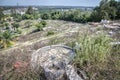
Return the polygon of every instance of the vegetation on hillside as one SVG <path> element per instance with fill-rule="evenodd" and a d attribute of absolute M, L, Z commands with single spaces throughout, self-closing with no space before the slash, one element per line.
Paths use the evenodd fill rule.
<path fill-rule="evenodd" d="M 62 11 L 56 10 L 45 11 L 44 13 L 40 11 L 35 11 L 30 5 L 26 11 L 26 13 L 22 15 L 15 12 L 14 9 L 11 10 L 12 14 L 8 15 L 9 14 L 5 15 L 3 13 L 4 8 L 0 8 L 0 47 L 1 53 L 13 53 L 11 54 L 0 54 L 0 79 L 10 80 L 33 79 L 38 80 L 41 76 L 42 80 L 43 80 L 44 75 L 43 71 L 41 72 L 37 72 L 32 70 L 30 66 L 30 56 L 33 52 L 41 47 L 48 45 L 63 44 L 65 44 L 71 47 L 75 50 L 76 54 L 74 61 L 73 59 L 73 64 L 77 69 L 77 70 L 79 74 L 79 69 L 83 69 L 87 74 L 90 80 L 119 80 L 120 78 L 120 46 L 113 46 L 109 43 L 116 40 L 106 34 L 108 32 L 103 29 L 99 28 L 98 28 L 92 32 L 92 30 L 88 31 L 84 29 L 89 29 L 90 25 L 83 29 L 80 27 L 85 26 L 89 24 L 84 24 L 78 25 L 78 23 L 85 23 L 94 21 L 97 22 L 101 21 L 102 19 L 113 20 L 119 20 L 120 18 L 120 2 L 118 2 L 114 0 L 102 0 L 99 5 L 99 6 L 95 7 L 94 10 L 88 11 L 78 9 L 70 10 L 66 10 Z M 13 48 L 8 50 L 16 41 L 17 44 L 13 46 Z M 93 32 L 98 32 L 96 31 L 102 31 L 98 34 Z M 51 20 L 56 22 L 53 23 L 48 21 Z M 61 23 L 58 23 L 61 21 L 59 20 L 65 20 Z M 79 33 L 75 30 L 79 28 Z M 20 43 L 19 39 L 20 40 L 23 39 Z M 6 52 L 3 52 L 5 48 Z M 68 24 L 66 25 L 61 25 L 63 24 Z M 93 25 L 91 28 L 93 29 Z M 111 31 L 113 30 L 109 30 L 107 31 Z M 67 21 L 72 21 L 70 22 Z M 73 22 L 78 22 L 76 23 Z"/>
<path fill-rule="evenodd" d="M 7 30 L 8 31 L 6 31 L 2 33 L 0 33 L 0 48 L 6 48 L 12 45 L 13 43 L 12 39 L 13 37 L 11 32 Z"/>

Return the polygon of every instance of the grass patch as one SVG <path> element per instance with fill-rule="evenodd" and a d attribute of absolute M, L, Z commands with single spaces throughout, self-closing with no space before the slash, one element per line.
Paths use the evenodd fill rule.
<path fill-rule="evenodd" d="M 84 63 L 90 64 L 95 63 L 93 64 L 101 63 L 107 60 L 107 58 L 110 54 L 111 46 L 109 43 L 111 42 L 111 38 L 107 37 L 105 34 L 91 35 L 85 34 L 81 36 L 77 39 L 79 41 L 77 41 L 81 47 L 81 50 L 76 50 L 77 54 L 76 59 L 75 57 L 75 62 L 79 62 L 82 66 Z"/>
<path fill-rule="evenodd" d="M 76 52 L 76 56 L 74 60 L 74 63 L 72 63 L 76 66 L 75 67 L 82 69 L 87 73 L 90 80 L 119 80 L 120 78 L 119 74 L 120 72 L 120 63 L 119 65 L 120 59 L 120 46 L 114 46 L 110 45 L 110 41 L 111 42 L 114 40 L 104 34 L 104 32 L 100 34 L 92 34 L 88 32 L 89 33 L 84 33 L 80 35 L 76 36 L 76 41 L 80 47 L 80 49 L 77 49 Z M 72 45 L 70 46 L 74 47 L 75 46 L 75 42 L 70 44 Z"/>

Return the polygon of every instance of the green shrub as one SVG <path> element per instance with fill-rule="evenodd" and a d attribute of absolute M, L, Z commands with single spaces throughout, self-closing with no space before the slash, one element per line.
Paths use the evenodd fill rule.
<path fill-rule="evenodd" d="M 43 25 L 41 23 L 37 23 L 39 24 L 36 24 L 37 30 L 42 31 L 43 29 Z"/>
<path fill-rule="evenodd" d="M 90 64 L 94 64 L 101 63 L 107 60 L 107 57 L 110 56 L 111 46 L 110 44 L 111 38 L 108 37 L 104 34 L 95 35 L 91 35 L 85 34 L 87 35 L 83 35 L 78 38 L 78 42 L 81 48 L 81 50 L 76 50 L 77 54 L 76 59 L 75 57 L 75 62 L 79 63 L 81 65 L 88 63 Z"/>
<path fill-rule="evenodd" d="M 50 30 L 47 34 L 47 36 L 52 35 L 56 34 L 55 33 L 51 31 Z"/>
<path fill-rule="evenodd" d="M 19 34 L 21 34 L 23 32 L 19 29 L 18 29 L 15 31 Z"/>
<path fill-rule="evenodd" d="M 13 23 L 12 24 L 13 28 L 16 29 L 20 27 L 19 23 L 15 22 Z"/>
<path fill-rule="evenodd" d="M 24 14 L 23 16 L 22 14 L 22 18 L 23 20 L 28 19 L 32 19 L 30 20 L 34 19 L 33 15 L 28 14 Z"/>
<path fill-rule="evenodd" d="M 45 27 L 47 25 L 46 21 L 42 20 L 40 23 Z"/>
<path fill-rule="evenodd" d="M 42 21 L 36 24 L 36 26 L 38 31 L 42 31 L 45 26 L 47 25 L 46 21 Z"/>

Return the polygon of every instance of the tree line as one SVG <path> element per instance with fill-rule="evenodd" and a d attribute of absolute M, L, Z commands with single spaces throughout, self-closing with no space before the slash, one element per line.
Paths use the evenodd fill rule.
<path fill-rule="evenodd" d="M 100 6 L 95 7 L 92 12 L 88 11 L 90 12 L 86 11 L 78 10 L 72 10 L 60 12 L 59 11 L 57 12 L 48 13 L 42 14 L 41 18 L 44 19 L 56 19 L 70 21 L 78 22 L 82 23 L 95 21 L 95 22 L 103 20 L 101 19 L 113 20 L 120 19 L 120 2 L 113 0 L 102 0 L 99 5 Z"/>
<path fill-rule="evenodd" d="M 100 6 L 95 7 L 93 11 L 83 11 L 78 9 L 74 10 L 64 11 L 52 11 L 45 13 L 37 13 L 33 10 L 31 6 L 27 8 L 29 9 L 25 12 L 27 13 L 21 16 L 20 14 L 14 14 L 14 12 L 11 16 L 15 18 L 17 22 L 18 21 L 19 21 L 27 19 L 36 19 L 40 18 L 45 19 L 55 19 L 62 20 L 71 21 L 83 23 L 91 21 L 100 21 L 102 19 L 113 20 L 120 19 L 120 2 L 113 0 L 102 0 L 99 5 Z M 1 7 L 0 10 L 0 21 L 3 18 L 4 14 L 2 13 L 3 9 Z"/>

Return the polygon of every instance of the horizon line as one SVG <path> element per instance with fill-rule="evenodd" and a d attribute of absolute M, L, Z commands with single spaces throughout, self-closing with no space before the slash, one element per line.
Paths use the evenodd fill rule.
<path fill-rule="evenodd" d="M 25 6 L 25 7 L 32 6 L 47 6 L 45 7 L 49 6 L 51 6 L 55 7 L 53 6 L 57 7 L 61 7 L 59 6 L 64 7 L 97 7 L 95 6 L 84 6 L 74 5 L 0 5 L 1 6 L 5 7 L 6 6 L 6 7 L 9 6 L 13 7 L 16 6 L 20 7 Z"/>

